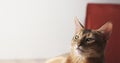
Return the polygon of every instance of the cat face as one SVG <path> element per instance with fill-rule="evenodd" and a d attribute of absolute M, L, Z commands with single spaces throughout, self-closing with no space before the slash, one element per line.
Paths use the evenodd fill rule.
<path fill-rule="evenodd" d="M 79 56 L 79 54 L 87 56 L 99 56 L 99 54 L 102 54 L 104 50 L 106 44 L 106 40 L 104 36 L 103 36 L 101 32 L 93 30 L 89 30 L 83 29 L 81 30 L 75 34 L 75 35 L 72 40 L 72 47 L 74 48 L 74 52 L 78 54 Z"/>
<path fill-rule="evenodd" d="M 76 29 L 75 34 L 72 40 L 72 50 L 74 54 L 79 56 L 80 55 L 86 57 L 98 57 L 104 54 L 104 52 L 105 46 L 111 32 L 112 28 L 112 23 L 110 22 L 107 23 L 103 25 L 103 26 L 96 30 L 86 29 L 81 25 L 77 18 L 75 18 Z"/>

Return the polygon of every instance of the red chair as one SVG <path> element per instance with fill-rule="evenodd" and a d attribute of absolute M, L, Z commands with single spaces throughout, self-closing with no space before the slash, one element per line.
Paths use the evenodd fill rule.
<path fill-rule="evenodd" d="M 86 21 L 85 27 L 88 29 L 90 28 L 95 29 L 99 28 L 99 27 L 108 21 L 111 21 L 113 24 L 113 30 L 110 38 L 107 45 L 105 53 L 105 58 L 106 62 L 104 63 L 120 63 L 120 5 L 118 4 L 94 4 L 90 3 L 92 4 L 88 4 L 87 8 Z"/>

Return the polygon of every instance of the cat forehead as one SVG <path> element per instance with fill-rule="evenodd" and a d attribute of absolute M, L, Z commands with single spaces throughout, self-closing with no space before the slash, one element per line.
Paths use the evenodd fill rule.
<path fill-rule="evenodd" d="M 84 33 L 82 34 L 93 33 L 93 31 L 89 29 L 85 29 L 81 31 Z"/>
<path fill-rule="evenodd" d="M 87 29 L 83 29 L 81 30 L 76 34 L 79 35 L 87 35 L 92 36 L 97 34 L 98 33 L 94 30 Z"/>

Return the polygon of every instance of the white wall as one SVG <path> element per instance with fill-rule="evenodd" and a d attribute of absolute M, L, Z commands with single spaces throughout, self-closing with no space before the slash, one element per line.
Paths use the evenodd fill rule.
<path fill-rule="evenodd" d="M 73 18 L 74 16 L 78 16 L 82 23 L 83 25 L 85 18 L 86 4 L 89 2 L 98 2 L 120 3 L 120 0 L 79 0 L 0 0 L 0 59 L 19 59 L 38 58 L 47 58 L 55 56 L 69 51 L 70 49 L 70 42 L 73 35 L 74 29 L 74 23 Z"/>

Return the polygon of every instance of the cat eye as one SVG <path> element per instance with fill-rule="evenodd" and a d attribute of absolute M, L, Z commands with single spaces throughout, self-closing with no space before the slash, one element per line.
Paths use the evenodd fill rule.
<path fill-rule="evenodd" d="M 91 43 L 95 41 L 95 39 L 93 38 L 88 38 L 84 40 L 88 43 Z"/>
<path fill-rule="evenodd" d="M 77 35 L 75 35 L 74 39 L 78 39 L 80 37 Z"/>

